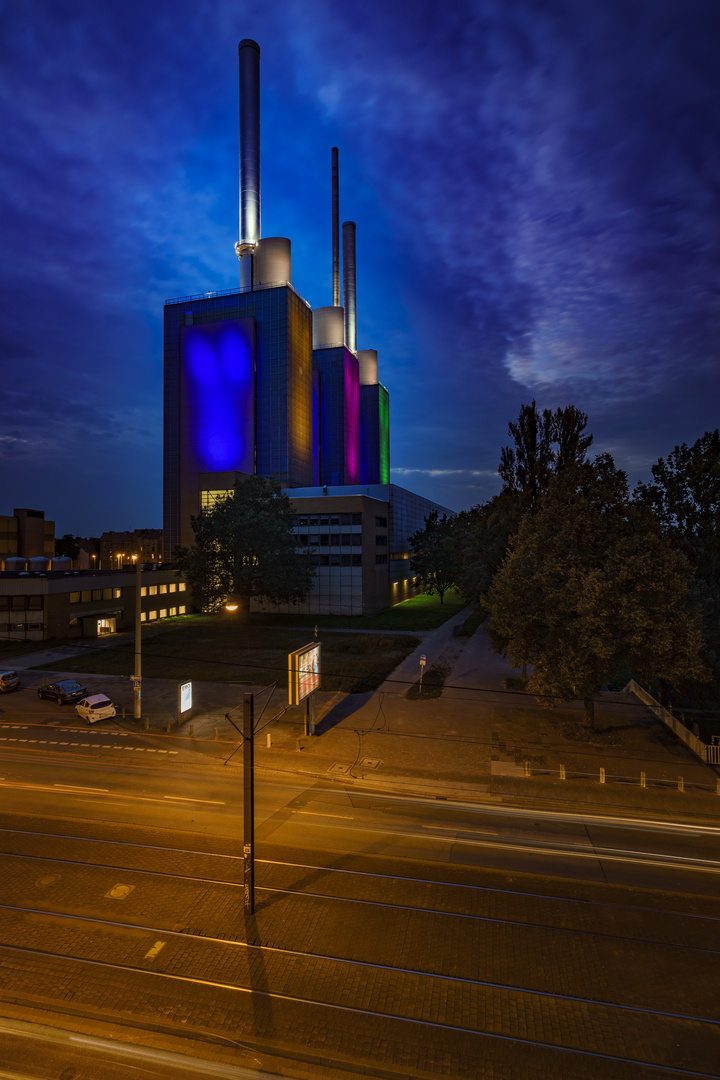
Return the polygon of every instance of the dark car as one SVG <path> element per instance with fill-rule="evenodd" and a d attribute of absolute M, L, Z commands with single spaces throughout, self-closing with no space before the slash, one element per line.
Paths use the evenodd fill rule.
<path fill-rule="evenodd" d="M 17 672 L 12 670 L 7 670 L 5 671 L 0 671 L 0 693 L 4 693 L 19 689 L 21 685 L 21 681 Z"/>
<path fill-rule="evenodd" d="M 87 695 L 87 688 L 74 680 L 63 680 L 38 688 L 38 698 L 51 700 L 61 705 L 74 703 L 80 700 Z"/>

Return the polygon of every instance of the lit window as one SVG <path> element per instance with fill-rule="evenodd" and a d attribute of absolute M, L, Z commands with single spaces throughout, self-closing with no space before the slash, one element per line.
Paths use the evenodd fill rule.
<path fill-rule="evenodd" d="M 186 591 L 186 583 L 182 582 L 178 584 L 178 592 L 182 592 Z"/>
<path fill-rule="evenodd" d="M 80 592 L 71 592 L 70 595 L 70 604 L 76 604 L 80 602 Z"/>
<path fill-rule="evenodd" d="M 149 595 L 152 596 L 157 595 L 158 587 L 154 585 L 149 587 Z"/>
<path fill-rule="evenodd" d="M 174 607 L 169 609 L 169 616 L 171 617 L 176 616 L 177 612 L 177 609 L 178 608 Z"/>
<path fill-rule="evenodd" d="M 147 616 L 146 612 L 141 612 L 141 622 L 143 622 L 147 621 Z"/>
<path fill-rule="evenodd" d="M 162 594 L 166 594 L 168 590 L 168 589 L 167 585 L 163 584 L 162 583 L 159 587 L 159 593 Z"/>
<path fill-rule="evenodd" d="M 159 616 L 161 618 L 166 618 L 168 613 L 167 614 L 167 609 L 160 609 Z"/>
<path fill-rule="evenodd" d="M 150 611 L 148 614 L 149 621 L 152 621 L 157 619 L 158 615 L 157 609 L 153 611 Z"/>
<path fill-rule="evenodd" d="M 171 583 L 168 588 L 170 593 L 174 593 L 177 589 L 177 585 L 175 583 Z"/>
<path fill-rule="evenodd" d="M 143 597 L 147 596 L 147 587 L 143 586 L 141 588 L 141 597 Z"/>
<path fill-rule="evenodd" d="M 114 587 L 113 590 L 113 598 L 118 599 L 122 597 L 122 593 L 123 591 L 121 587 Z"/>
<path fill-rule="evenodd" d="M 184 614 L 186 611 L 186 607 L 184 606 L 180 606 L 178 609 L 178 613 L 180 614 Z"/>

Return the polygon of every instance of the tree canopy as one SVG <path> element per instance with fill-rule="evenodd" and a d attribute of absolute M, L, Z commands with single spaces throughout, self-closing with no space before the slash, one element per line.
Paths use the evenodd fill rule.
<path fill-rule="evenodd" d="M 312 585 L 315 572 L 306 555 L 300 552 L 293 529 L 295 516 L 291 501 L 274 480 L 253 476 L 240 484 L 231 495 L 215 504 L 212 509 L 192 518 L 195 541 L 190 547 L 175 549 L 175 560 L 192 587 L 194 602 L 204 611 L 215 612 L 230 600 L 235 600 L 246 613 L 253 598 L 279 603 L 295 603 L 305 599 Z"/>
<path fill-rule="evenodd" d="M 504 483 L 504 491 L 520 492 L 531 510 L 535 510 L 542 495 L 547 489 L 553 475 L 570 465 L 583 463 L 586 459 L 586 452 L 593 441 L 593 436 L 585 433 L 588 416 L 573 405 L 557 409 L 554 413 L 548 408 L 539 413 L 534 398 L 531 405 L 522 405 L 517 422 L 509 422 L 507 433 L 513 437 L 515 447 L 503 446 L 498 471 Z"/>
<path fill-rule="evenodd" d="M 700 617 L 687 592 L 693 574 L 686 560 L 672 549 L 649 510 L 630 501 L 625 473 L 616 469 L 610 455 L 601 455 L 591 464 L 567 465 L 552 481 L 536 513 L 526 514 L 485 599 L 491 615 L 490 636 L 495 649 L 508 655 L 518 667 L 524 661 L 534 666 L 527 688 L 545 705 L 582 698 L 587 722 L 594 721 L 594 700 L 598 690 L 626 664 L 633 668 L 639 681 L 650 683 L 657 677 L 677 686 L 690 679 L 702 679 L 706 673 L 699 656 L 702 643 Z"/>
<path fill-rule="evenodd" d="M 411 568 L 415 576 L 415 585 L 432 595 L 438 593 L 442 605 L 445 592 L 454 585 L 457 572 L 456 546 L 454 536 L 454 519 L 445 514 L 440 518 L 437 510 L 432 510 L 425 520 L 425 527 L 415 532 L 408 540 L 412 553 L 410 561 Z"/>

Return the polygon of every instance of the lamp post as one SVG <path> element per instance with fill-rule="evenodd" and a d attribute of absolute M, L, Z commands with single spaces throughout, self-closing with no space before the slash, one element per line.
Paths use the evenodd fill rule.
<path fill-rule="evenodd" d="M 132 558 L 136 565 L 135 621 L 135 658 L 133 682 L 133 696 L 134 702 L 133 715 L 135 720 L 141 720 L 141 597 L 142 563 L 140 555 L 133 555 Z"/>

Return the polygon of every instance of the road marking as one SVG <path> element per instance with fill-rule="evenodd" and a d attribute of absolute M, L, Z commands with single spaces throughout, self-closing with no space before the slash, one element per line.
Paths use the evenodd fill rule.
<path fill-rule="evenodd" d="M 154 959 L 165 945 L 165 941 L 156 941 L 154 945 L 148 951 L 145 955 L 143 959 Z"/>
<path fill-rule="evenodd" d="M 87 787 L 79 785 L 59 784 L 56 783 L 52 786 L 63 790 L 78 791 L 94 791 L 107 793 L 110 789 L 103 789 L 92 787 Z"/>
<path fill-rule="evenodd" d="M 179 797 L 165 795 L 163 798 L 168 800 L 198 803 L 204 803 L 216 805 L 225 805 L 225 802 L 214 800 L 208 800 Z"/>
<path fill-rule="evenodd" d="M 304 810 L 295 810 L 294 813 L 336 819 L 340 818 L 348 820 L 354 820 L 354 817 L 350 815 L 332 814 L 325 814 L 317 812 Z"/>

